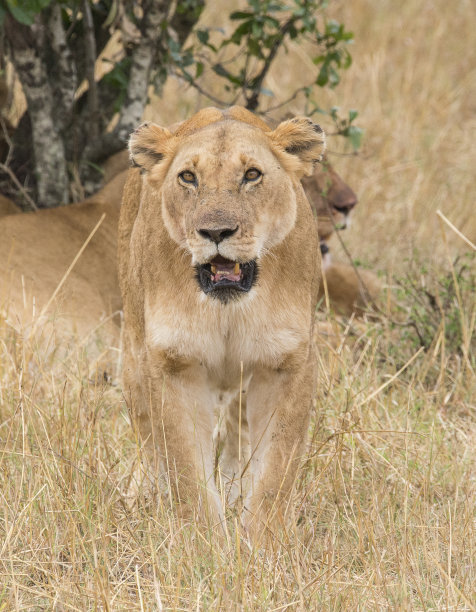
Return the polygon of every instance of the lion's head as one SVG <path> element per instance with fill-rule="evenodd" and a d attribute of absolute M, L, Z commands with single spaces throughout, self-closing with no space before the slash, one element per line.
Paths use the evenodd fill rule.
<path fill-rule="evenodd" d="M 296 195 L 300 179 L 312 173 L 314 164 L 320 160 L 325 148 L 325 138 L 321 128 L 308 119 L 299 117 L 283 122 L 274 131 L 244 108 L 234 107 L 225 112 L 212 108 L 202 110 L 173 132 L 153 124 L 143 124 L 131 136 L 129 147 L 132 161 L 146 175 L 142 185 L 148 195 L 141 198 L 141 213 L 146 222 L 153 224 L 157 206 L 161 206 L 163 222 L 172 240 L 191 256 L 199 285 L 205 294 L 225 302 L 250 290 L 255 281 L 260 261 L 268 252 L 283 241 L 295 225 L 297 204 Z"/>
<path fill-rule="evenodd" d="M 327 241 L 335 229 L 345 229 L 348 224 L 350 213 L 358 202 L 356 194 L 342 179 L 325 157 L 313 175 L 302 179 L 303 186 L 312 208 L 318 220 L 318 230 L 320 241 Z"/>

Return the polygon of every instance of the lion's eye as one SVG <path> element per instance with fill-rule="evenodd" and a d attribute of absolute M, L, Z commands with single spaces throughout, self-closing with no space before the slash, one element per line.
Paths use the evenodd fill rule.
<path fill-rule="evenodd" d="M 179 174 L 179 178 L 184 182 L 190 184 L 195 184 L 196 182 L 196 176 L 193 172 L 189 171 L 184 171 Z"/>
<path fill-rule="evenodd" d="M 255 181 L 263 174 L 257 169 L 255 168 L 250 168 L 245 172 L 244 177 L 245 180 L 250 182 Z"/>

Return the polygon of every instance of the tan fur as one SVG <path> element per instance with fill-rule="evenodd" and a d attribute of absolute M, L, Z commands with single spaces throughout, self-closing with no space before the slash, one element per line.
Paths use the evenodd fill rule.
<path fill-rule="evenodd" d="M 48 300 L 65 271 L 103 212 L 109 210 L 98 236 L 108 235 L 108 240 L 103 241 L 103 247 L 108 245 L 108 255 L 104 258 L 104 250 L 95 249 L 95 240 L 86 248 L 91 255 L 97 252 L 102 259 L 93 263 L 90 259 L 86 268 L 80 260 L 73 271 L 61 294 L 62 312 L 78 315 L 83 322 L 82 329 L 91 329 L 99 323 L 101 315 L 110 310 L 96 300 L 100 287 L 108 287 L 107 303 L 121 305 L 121 299 L 118 286 L 112 288 L 110 280 L 117 277 L 114 250 L 117 238 L 117 225 L 122 189 L 129 163 L 129 153 L 124 151 L 111 158 L 106 167 L 106 175 L 119 178 L 106 184 L 104 188 L 87 201 L 68 207 L 25 214 L 18 218 L 0 221 L 0 231 L 3 238 L 0 244 L 0 253 L 10 265 L 0 267 L 0 279 L 4 290 L 11 279 L 16 288 L 11 287 L 9 295 L 15 311 L 25 313 L 23 306 L 24 293 L 21 284 L 21 275 L 26 279 L 27 293 L 30 297 L 26 310 L 31 314 L 32 306 L 31 296 L 35 295 L 38 304 Z M 338 222 L 342 215 L 338 209 L 342 202 L 348 202 L 353 193 L 328 162 L 322 167 L 318 165 L 312 177 L 303 179 L 308 197 L 319 221 L 319 237 L 323 237 L 320 230 L 333 216 Z M 2 196 L 0 200 L 0 213 L 11 214 L 20 212 L 12 201 Z M 79 294 L 89 296 L 84 300 L 76 298 L 78 291 L 74 291 L 74 280 L 82 284 Z M 13 236 L 17 236 L 16 248 L 10 253 Z M 70 233 L 74 226 L 78 232 Z M 54 308 L 58 308 L 58 299 L 54 304 Z"/>
<path fill-rule="evenodd" d="M 338 314 L 349 316 L 353 313 L 360 316 L 367 312 L 371 312 L 372 308 L 377 302 L 381 289 L 381 285 L 379 279 L 370 271 L 359 269 L 357 271 L 350 265 L 332 262 L 325 270 L 325 277 L 332 309 Z M 319 288 L 319 299 L 324 302 L 325 298 L 325 292 L 323 284 Z"/>
<path fill-rule="evenodd" d="M 320 242 L 327 242 L 336 229 L 341 230 L 347 227 L 350 213 L 358 202 L 356 194 L 343 180 L 324 155 L 323 163 L 317 165 L 312 176 L 302 178 L 302 184 L 317 223 Z M 378 278 L 370 272 L 360 273 L 360 279 L 351 265 L 334 262 L 329 253 L 323 262 L 323 272 L 328 282 L 328 290 L 330 305 L 337 313 L 349 316 L 353 312 L 358 316 L 366 312 L 379 295 L 381 288 Z M 127 167 L 129 160 L 128 154 L 124 151 L 112 157 L 105 166 L 105 177 L 111 176 Z M 270 127 L 258 117 L 253 116 L 254 125 L 265 131 L 271 131 Z M 187 129 L 195 129 L 203 121 L 209 121 L 204 113 L 197 115 L 192 128 L 189 124 Z M 181 129 L 182 123 L 168 127 L 169 132 L 174 133 Z M 323 283 L 321 284 L 319 298 L 324 304 Z M 243 111 L 234 111 L 238 119 L 237 113 Z"/>
<path fill-rule="evenodd" d="M 103 213 L 107 214 L 103 222 L 71 272 L 49 312 L 57 315 L 58 328 L 70 330 L 72 325 L 82 337 L 121 307 L 116 269 L 117 227 L 122 190 L 127 172 L 123 172 L 92 198 L 82 203 L 60 208 L 4 217 L 0 221 L 0 259 L 3 263 L 0 269 L 0 308 L 14 327 L 28 326 L 54 293 L 63 276 Z M 109 327 L 109 333 L 118 334 L 114 327 Z"/>
<path fill-rule="evenodd" d="M 357 203 L 357 196 L 335 171 L 326 158 L 320 169 L 311 176 L 301 179 L 304 189 L 318 222 L 318 230 L 320 241 L 327 243 L 335 229 L 346 229 L 348 222 L 348 215 Z M 381 290 L 381 285 L 378 278 L 370 271 L 360 270 L 356 271 L 352 265 L 334 262 L 329 252 L 323 259 L 323 272 L 327 286 L 328 295 L 331 308 L 338 314 L 349 316 L 353 313 L 358 316 L 370 311 L 377 301 Z M 320 284 L 319 291 L 319 298 L 321 305 L 325 303 L 324 283 Z"/>
<path fill-rule="evenodd" d="M 357 197 L 351 188 L 346 184 L 335 170 L 326 157 L 311 177 L 303 177 L 302 182 L 307 197 L 318 221 L 318 229 L 320 241 L 327 241 L 336 229 L 345 229 L 348 223 L 349 214 L 357 204 Z"/>
<path fill-rule="evenodd" d="M 273 504 L 288 497 L 303 450 L 315 382 L 311 334 L 317 297 L 319 275 L 318 238 L 312 214 L 298 179 L 310 171 L 324 149 L 324 136 L 309 120 L 302 118 L 283 123 L 273 131 L 261 126 L 254 116 L 241 108 L 224 112 L 206 108 L 183 124 L 175 134 L 157 126 L 144 125 L 131 136 L 131 157 L 142 169 L 131 169 L 124 193 L 119 232 L 119 268 L 125 320 L 124 390 L 154 476 L 165 475 L 181 503 L 199 510 L 218 522 L 224 518 L 214 474 L 215 461 L 214 430 L 223 405 L 238 407 L 240 384 L 247 400 L 240 403 L 246 410 L 250 441 L 249 489 L 246 493 L 244 523 L 255 538 L 262 531 Z M 258 260 L 260 276 L 252 290 L 225 304 L 203 293 L 195 277 L 194 265 L 209 262 L 218 252 L 234 261 Z M 229 227 L 237 226 L 236 233 L 217 244 L 199 234 L 197 229 Z M 241 183 L 246 167 L 259 167 L 264 175 L 257 185 Z M 193 170 L 198 178 L 198 187 L 180 184 L 178 176 L 184 169 Z M 240 466 L 223 465 L 223 475 L 231 479 Z M 221 455 L 237 460 L 239 454 L 233 448 Z M 236 438 L 225 435 L 222 444 L 237 444 Z"/>

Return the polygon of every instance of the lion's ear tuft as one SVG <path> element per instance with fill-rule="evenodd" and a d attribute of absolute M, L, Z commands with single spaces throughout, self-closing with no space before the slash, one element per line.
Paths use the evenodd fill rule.
<path fill-rule="evenodd" d="M 302 163 L 302 174 L 312 174 L 314 164 L 320 162 L 325 151 L 326 145 L 326 140 L 324 132 L 320 126 L 308 118 L 304 117 L 297 117 L 284 121 L 269 135 L 274 144 L 287 153 L 297 157 Z"/>
<path fill-rule="evenodd" d="M 170 142 L 173 136 L 168 130 L 150 122 L 145 122 L 138 127 L 131 135 L 129 139 L 129 152 L 132 166 L 140 167 L 147 171 L 151 170 L 155 165 L 161 162 L 170 150 Z"/>

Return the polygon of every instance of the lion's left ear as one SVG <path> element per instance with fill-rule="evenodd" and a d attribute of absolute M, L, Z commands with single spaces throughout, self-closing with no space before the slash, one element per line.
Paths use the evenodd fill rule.
<path fill-rule="evenodd" d="M 278 148 L 291 155 L 296 157 L 296 161 L 302 162 L 296 168 L 298 174 L 310 176 L 316 163 L 320 162 L 326 147 L 326 142 L 325 135 L 321 127 L 306 117 L 297 117 L 280 123 L 274 131 L 267 135 Z"/>
<path fill-rule="evenodd" d="M 152 123 L 147 122 L 140 125 L 131 135 L 129 141 L 129 149 L 132 165 L 140 167 L 148 171 L 152 169 L 155 165 L 161 162 L 172 149 L 171 144 L 173 136 L 169 130 Z"/>

